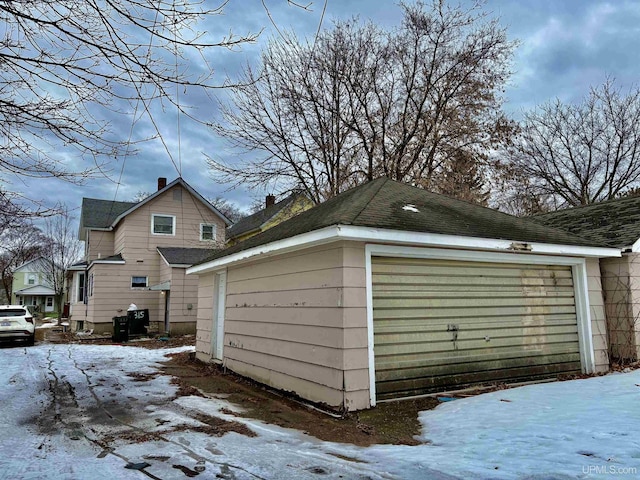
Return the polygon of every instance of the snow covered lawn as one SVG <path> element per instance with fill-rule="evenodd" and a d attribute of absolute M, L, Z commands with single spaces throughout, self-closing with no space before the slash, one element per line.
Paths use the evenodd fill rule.
<path fill-rule="evenodd" d="M 183 479 L 189 477 L 243 479 L 465 479 L 469 478 L 502 479 L 640 478 L 640 371 L 582 380 L 534 385 L 448 402 L 421 414 L 423 444 L 416 446 L 376 445 L 368 448 L 320 441 L 305 434 L 242 417 L 237 407 L 226 402 L 222 394 L 218 398 L 178 397 L 170 378 L 157 372 L 167 353 L 181 351 L 186 348 L 155 350 L 116 346 L 43 344 L 32 347 L 0 348 L 1 415 L 0 424 L 0 479 Z"/>

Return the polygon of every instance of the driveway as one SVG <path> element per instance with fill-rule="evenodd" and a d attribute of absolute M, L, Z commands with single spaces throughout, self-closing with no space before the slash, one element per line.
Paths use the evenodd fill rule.
<path fill-rule="evenodd" d="M 431 479 L 503 478 L 508 479 L 640 478 L 640 371 L 588 379 L 520 387 L 448 402 L 420 414 L 422 432 L 415 445 L 376 445 L 365 447 L 322 441 L 304 433 L 244 417 L 239 407 L 227 401 L 223 392 L 208 398 L 178 395 L 171 377 L 160 373 L 167 354 L 190 350 L 194 347 L 151 350 L 127 346 L 60 344 L 46 343 L 27 348 L 20 346 L 0 348 L 1 415 L 0 426 L 0 479 L 177 479 L 190 478 L 263 479 Z"/>

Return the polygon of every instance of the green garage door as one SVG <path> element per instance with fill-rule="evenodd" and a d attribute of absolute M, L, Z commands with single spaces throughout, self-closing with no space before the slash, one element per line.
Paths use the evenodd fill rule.
<path fill-rule="evenodd" d="M 463 387 L 481 383 L 538 379 L 565 373 L 578 373 L 581 369 L 577 323 L 571 267 L 382 257 L 372 257 L 374 343 L 376 390 L 378 399 L 394 398 Z"/>

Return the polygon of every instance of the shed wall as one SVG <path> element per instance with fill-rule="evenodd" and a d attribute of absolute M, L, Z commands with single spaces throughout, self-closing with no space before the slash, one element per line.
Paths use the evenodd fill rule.
<path fill-rule="evenodd" d="M 354 409 L 368 407 L 368 370 L 364 247 L 346 242 L 338 242 L 332 244 L 279 256 L 246 265 L 229 268 L 227 272 L 224 348 L 224 364 L 232 370 L 272 386 L 295 393 L 305 398 L 337 408 Z M 210 358 L 212 312 L 215 307 L 212 299 L 213 275 L 201 276 L 199 303 L 197 351 L 200 358 Z M 209 302 L 209 308 L 204 307 L 203 301 Z"/>

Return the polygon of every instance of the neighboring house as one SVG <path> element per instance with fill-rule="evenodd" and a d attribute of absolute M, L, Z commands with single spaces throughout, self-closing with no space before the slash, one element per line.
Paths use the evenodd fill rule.
<path fill-rule="evenodd" d="M 25 263 L 17 268 L 13 274 L 12 295 L 12 304 L 17 304 L 29 306 L 32 313 L 40 312 L 43 313 L 53 312 L 55 309 L 55 292 L 48 281 L 43 267 L 45 259 L 41 257 Z"/>
<path fill-rule="evenodd" d="M 112 317 L 124 314 L 132 302 L 140 309 L 149 309 L 152 330 L 175 334 L 194 333 L 196 326 L 197 296 L 197 278 L 185 278 L 185 269 L 225 243 L 225 227 L 231 222 L 180 177 L 167 185 L 165 178 L 158 178 L 158 191 L 138 203 L 83 198 L 78 238 L 85 241 L 85 259 L 71 268 L 73 281 L 70 289 L 72 328 L 92 330 L 96 333 L 112 332 Z"/>
<path fill-rule="evenodd" d="M 640 197 L 630 197 L 601 202 L 596 204 L 538 215 L 531 218 L 541 223 L 563 229 L 587 239 L 622 250 L 622 256 L 618 258 L 602 258 L 600 264 L 605 300 L 610 347 L 612 358 L 623 361 L 637 361 L 640 357 Z"/>
<path fill-rule="evenodd" d="M 186 271 L 199 276 L 198 323 L 196 354 L 200 360 L 220 362 L 231 370 L 331 408 L 344 411 L 370 408 L 380 400 L 462 388 L 473 384 L 542 379 L 564 374 L 599 372 L 609 369 L 604 309 L 598 264 L 598 258 L 619 256 L 621 252 L 524 219 L 384 179 L 378 179 L 351 190 L 243 242 L 216 253 Z"/>
<path fill-rule="evenodd" d="M 314 203 L 305 195 L 301 193 L 294 193 L 276 203 L 273 195 L 266 195 L 265 208 L 251 215 L 244 217 L 227 229 L 226 237 L 227 239 L 227 245 L 234 245 L 268 229 L 314 206 Z"/>

